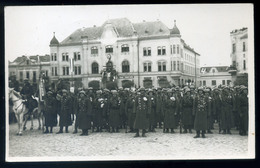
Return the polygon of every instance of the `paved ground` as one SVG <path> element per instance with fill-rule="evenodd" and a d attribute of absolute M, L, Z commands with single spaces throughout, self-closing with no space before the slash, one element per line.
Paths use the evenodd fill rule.
<path fill-rule="evenodd" d="M 53 134 L 42 134 L 42 131 L 37 130 L 38 123 L 34 119 L 34 130 L 28 130 L 24 131 L 23 136 L 16 136 L 17 124 L 11 124 L 9 127 L 9 157 L 49 157 L 53 160 L 53 156 L 59 156 L 63 157 L 72 156 L 80 156 L 85 157 L 82 159 L 130 159 L 153 158 L 164 159 L 197 158 L 207 158 L 222 157 L 220 158 L 241 157 L 247 155 L 248 145 L 248 136 L 239 136 L 237 130 L 232 130 L 232 135 L 226 135 L 218 134 L 218 130 L 213 130 L 214 134 L 208 134 L 206 139 L 199 138 L 194 140 L 193 136 L 196 134 L 181 134 L 177 133 L 173 134 L 166 134 L 162 132 L 162 129 L 157 129 L 155 133 L 147 133 L 147 138 L 133 138 L 134 133 L 124 133 L 124 129 L 119 133 L 109 133 L 105 132 L 101 133 L 92 133 L 88 136 L 79 136 L 80 133 L 76 134 L 72 134 L 72 127 L 69 128 L 70 133 L 54 134 L 58 131 L 58 127 L 55 128 Z M 29 128 L 31 122 L 27 122 L 27 127 Z"/>

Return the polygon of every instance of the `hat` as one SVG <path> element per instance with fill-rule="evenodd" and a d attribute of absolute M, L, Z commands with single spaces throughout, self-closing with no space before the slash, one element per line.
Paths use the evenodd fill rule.
<path fill-rule="evenodd" d="M 106 88 L 105 87 L 104 92 L 111 92 Z"/>
<path fill-rule="evenodd" d="M 206 88 L 207 89 L 204 89 L 205 94 L 206 93 L 210 92 L 210 89 Z"/>
<path fill-rule="evenodd" d="M 118 92 L 115 90 L 111 90 L 111 91 L 112 94 L 116 94 Z"/>
<path fill-rule="evenodd" d="M 27 78 L 25 78 L 24 81 L 29 81 L 29 79 Z"/>
<path fill-rule="evenodd" d="M 123 90 L 123 87 L 120 87 L 117 89 L 122 90 Z"/>
<path fill-rule="evenodd" d="M 185 93 L 190 92 L 190 90 L 188 87 L 187 89 L 185 89 L 184 93 L 187 94 Z"/>
<path fill-rule="evenodd" d="M 67 90 L 66 89 L 62 89 L 62 93 L 67 93 Z"/>
<path fill-rule="evenodd" d="M 145 89 L 146 88 L 142 87 L 138 90 L 141 91 L 145 91 Z"/>
<path fill-rule="evenodd" d="M 81 87 L 79 87 L 78 90 L 79 91 L 83 90 L 83 88 Z"/>
<path fill-rule="evenodd" d="M 197 90 L 202 90 L 203 92 L 203 87 L 201 86 L 197 88 L 199 89 Z"/>
<path fill-rule="evenodd" d="M 79 93 L 79 94 L 83 94 L 86 95 L 85 91 L 81 90 Z"/>
<path fill-rule="evenodd" d="M 98 94 L 102 94 L 102 91 L 101 90 L 97 90 L 96 93 Z"/>
<path fill-rule="evenodd" d="M 148 89 L 148 93 L 153 92 L 153 89 Z"/>
<path fill-rule="evenodd" d="M 241 92 L 242 91 L 246 89 L 248 90 L 248 88 L 247 87 L 243 85 L 243 86 L 240 87 Z"/>
<path fill-rule="evenodd" d="M 48 94 L 52 94 L 54 93 L 50 90 L 46 93 Z"/>
<path fill-rule="evenodd" d="M 88 90 L 93 90 L 93 88 L 91 87 L 89 87 Z"/>
<path fill-rule="evenodd" d="M 170 90 L 167 90 L 167 93 L 172 93 L 172 89 L 168 89 Z"/>

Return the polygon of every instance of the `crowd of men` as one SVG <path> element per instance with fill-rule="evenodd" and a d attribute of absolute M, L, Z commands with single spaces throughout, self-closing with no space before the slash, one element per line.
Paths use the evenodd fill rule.
<path fill-rule="evenodd" d="M 44 99 L 44 103 L 45 133 L 52 133 L 53 128 L 59 123 L 59 129 L 58 134 L 63 133 L 64 129 L 68 133 L 68 127 L 74 125 L 73 133 L 77 133 L 80 128 L 82 131 L 80 135 L 84 136 L 89 134 L 89 129 L 93 132 L 119 132 L 120 128 L 126 131 L 135 133 L 135 137 L 141 136 L 145 137 L 147 132 L 155 132 L 155 128 L 163 129 L 163 133 L 174 133 L 177 129 L 182 133 L 192 133 L 192 129 L 196 131 L 196 136 L 193 138 L 205 138 L 205 134 L 211 134 L 214 127 L 214 123 L 218 123 L 219 127 L 219 133 L 226 134 L 231 134 L 231 128 L 235 128 L 239 130 L 239 134 L 243 136 L 247 135 L 248 129 L 248 89 L 244 86 L 236 86 L 234 87 L 224 86 L 212 88 L 208 87 L 200 87 L 196 88 L 192 85 L 181 88 L 180 87 L 166 88 L 153 88 L 147 89 L 143 88 L 133 89 L 120 87 L 116 90 L 107 90 L 109 89 L 95 90 L 92 88 L 78 88 L 74 93 L 69 90 L 63 89 L 55 91 L 49 88 Z M 27 100 L 32 94 L 28 82 L 24 86 L 21 91 L 21 95 L 26 95 Z M 59 122 L 57 120 L 57 115 L 59 115 Z"/>

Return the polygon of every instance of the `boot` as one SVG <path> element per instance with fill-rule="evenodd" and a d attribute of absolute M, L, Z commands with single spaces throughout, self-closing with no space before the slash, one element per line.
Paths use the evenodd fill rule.
<path fill-rule="evenodd" d="M 116 132 L 115 131 L 114 127 L 112 127 L 112 133 Z"/>
<path fill-rule="evenodd" d="M 53 127 L 50 127 L 50 133 L 53 133 Z"/>
<path fill-rule="evenodd" d="M 69 133 L 68 128 L 68 126 L 66 126 L 65 129 L 66 133 Z"/>
<path fill-rule="evenodd" d="M 76 134 L 78 132 L 76 126 L 75 129 L 73 132 L 73 134 Z"/>
<path fill-rule="evenodd" d="M 202 131 L 202 138 L 206 138 L 205 135 L 205 131 Z"/>
<path fill-rule="evenodd" d="M 199 138 L 200 136 L 200 131 L 196 131 L 197 134 L 196 135 L 194 138 Z"/>
<path fill-rule="evenodd" d="M 187 133 L 187 129 L 185 128 L 183 132 L 183 133 Z"/>
<path fill-rule="evenodd" d="M 58 131 L 57 134 L 63 133 L 63 127 L 60 127 L 59 133 Z"/>
<path fill-rule="evenodd" d="M 145 132 L 146 134 L 146 130 L 144 128 L 142 131 L 142 137 L 146 137 Z"/>
<path fill-rule="evenodd" d="M 227 131 L 228 132 L 226 133 L 231 135 L 231 132 L 229 128 Z"/>
<path fill-rule="evenodd" d="M 222 134 L 226 134 L 226 129 L 225 131 L 224 129 Z"/>
<path fill-rule="evenodd" d="M 167 127 L 166 132 L 167 133 L 169 133 L 169 129 Z"/>
<path fill-rule="evenodd" d="M 117 127 L 116 129 L 116 133 L 118 133 L 119 132 L 119 128 Z"/>
<path fill-rule="evenodd" d="M 84 136 L 86 131 L 85 129 L 82 129 L 82 134 L 81 132 L 80 136 Z"/>
<path fill-rule="evenodd" d="M 44 134 L 50 133 L 49 132 L 48 127 L 46 125 L 46 131 L 45 129 Z"/>
<path fill-rule="evenodd" d="M 174 129 L 172 127 L 171 132 L 171 133 L 175 133 Z"/>
<path fill-rule="evenodd" d="M 193 130 L 189 129 L 189 133 L 192 133 L 192 131 Z"/>
<path fill-rule="evenodd" d="M 209 128 L 207 132 L 209 134 L 213 134 L 213 133 Z"/>
<path fill-rule="evenodd" d="M 139 133 L 139 128 L 138 130 L 137 128 L 136 133 L 134 137 L 139 137 L 140 136 Z"/>

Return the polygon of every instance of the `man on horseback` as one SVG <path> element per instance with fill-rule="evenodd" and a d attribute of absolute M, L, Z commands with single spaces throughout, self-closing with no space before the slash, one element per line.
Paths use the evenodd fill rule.
<path fill-rule="evenodd" d="M 24 103 L 28 109 L 28 112 L 27 112 L 30 116 L 32 112 L 35 107 L 37 107 L 37 100 L 35 103 L 35 101 L 32 97 L 33 93 L 34 94 L 33 92 L 32 85 L 30 84 L 28 79 L 26 77 L 24 80 L 24 84 L 23 88 L 22 88 L 20 93 L 22 96 L 22 97 L 25 101 Z"/>

